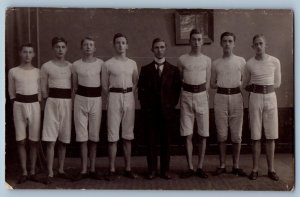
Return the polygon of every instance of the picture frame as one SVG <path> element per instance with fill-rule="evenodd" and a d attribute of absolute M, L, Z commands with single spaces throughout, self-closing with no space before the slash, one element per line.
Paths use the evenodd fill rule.
<path fill-rule="evenodd" d="M 214 39 L 213 24 L 213 10 L 203 9 L 186 9 L 184 10 L 176 10 L 175 15 L 175 33 L 176 37 L 175 44 L 178 45 L 188 45 L 189 43 L 189 35 L 191 30 L 195 28 L 203 32 L 204 43 L 202 44 L 210 44 L 212 43 Z"/>

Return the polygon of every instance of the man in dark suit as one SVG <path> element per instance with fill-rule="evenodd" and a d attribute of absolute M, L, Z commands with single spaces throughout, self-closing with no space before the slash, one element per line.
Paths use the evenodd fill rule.
<path fill-rule="evenodd" d="M 152 51 L 154 55 L 154 61 L 147 65 L 142 67 L 138 83 L 138 97 L 140 101 L 143 118 L 143 123 L 145 130 L 147 145 L 147 153 L 148 173 L 147 178 L 152 179 L 156 177 L 157 173 L 157 144 L 160 148 L 160 177 L 166 179 L 171 179 L 169 172 L 170 159 L 169 148 L 169 135 L 172 131 L 171 130 L 175 112 L 175 107 L 179 100 L 181 84 L 180 74 L 178 68 L 172 65 L 165 60 L 166 45 L 165 41 L 159 38 L 155 38 L 152 43 Z"/>

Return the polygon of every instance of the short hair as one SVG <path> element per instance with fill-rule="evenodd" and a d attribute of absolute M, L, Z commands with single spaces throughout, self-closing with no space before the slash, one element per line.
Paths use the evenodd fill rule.
<path fill-rule="evenodd" d="M 232 36 L 235 42 L 236 38 L 236 35 L 234 33 L 230 32 L 225 32 L 221 34 L 220 38 L 220 42 L 222 42 L 223 37 L 228 36 Z"/>
<path fill-rule="evenodd" d="M 201 34 L 202 36 L 202 32 L 200 30 L 196 29 L 192 29 L 190 33 L 190 38 L 191 38 L 193 34 Z"/>
<path fill-rule="evenodd" d="M 153 48 L 155 43 L 160 42 L 164 42 L 166 47 L 166 43 L 165 40 L 162 39 L 158 37 L 159 38 L 155 38 L 152 42 L 152 50 Z"/>
<path fill-rule="evenodd" d="M 88 36 L 84 37 L 81 41 L 80 46 L 82 49 L 82 46 L 85 40 L 89 40 L 94 42 L 95 44 L 95 39 L 94 38 L 90 36 Z"/>
<path fill-rule="evenodd" d="M 32 48 L 34 51 L 34 47 L 33 44 L 28 42 L 29 43 L 23 43 L 23 44 L 19 46 L 19 52 L 20 52 L 24 49 L 22 48 L 28 47 Z"/>
<path fill-rule="evenodd" d="M 67 41 L 62 37 L 54 37 L 52 40 L 52 47 L 54 47 L 57 43 L 62 42 L 64 42 L 67 46 Z"/>
<path fill-rule="evenodd" d="M 266 41 L 265 35 L 263 34 L 258 34 L 254 35 L 254 36 L 252 40 L 252 42 L 253 44 L 256 39 L 261 37 L 262 38 Z"/>
<path fill-rule="evenodd" d="M 124 34 L 120 33 L 116 33 L 113 38 L 113 44 L 115 44 L 116 39 L 120 37 L 124 37 L 126 40 L 126 41 L 128 45 L 128 40 L 126 36 Z"/>

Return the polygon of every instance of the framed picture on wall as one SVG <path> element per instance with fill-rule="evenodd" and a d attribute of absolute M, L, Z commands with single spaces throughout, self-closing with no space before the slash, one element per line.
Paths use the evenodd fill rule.
<path fill-rule="evenodd" d="M 176 38 L 175 43 L 178 45 L 185 45 L 189 44 L 189 35 L 191 30 L 195 28 L 199 30 L 205 34 L 203 34 L 204 40 L 204 44 L 211 44 L 213 41 L 213 10 L 201 9 L 187 9 L 185 10 L 177 10 L 175 14 L 175 30 Z"/>

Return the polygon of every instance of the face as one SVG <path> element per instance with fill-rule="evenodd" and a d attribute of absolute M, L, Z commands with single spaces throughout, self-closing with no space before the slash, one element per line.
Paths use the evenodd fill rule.
<path fill-rule="evenodd" d="M 192 34 L 190 38 L 190 44 L 192 48 L 201 48 L 201 47 L 203 43 L 203 38 L 202 34 Z"/>
<path fill-rule="evenodd" d="M 23 63 L 31 63 L 32 60 L 35 55 L 34 51 L 32 47 L 23 47 L 19 54 Z"/>
<path fill-rule="evenodd" d="M 260 55 L 265 53 L 266 46 L 266 42 L 264 38 L 263 37 L 260 37 L 256 38 L 253 42 L 252 48 L 254 49 L 256 54 Z"/>
<path fill-rule="evenodd" d="M 154 43 L 152 50 L 152 53 L 153 51 L 155 57 L 159 59 L 163 58 L 165 55 L 166 50 L 166 46 L 165 42 L 162 41 Z"/>
<path fill-rule="evenodd" d="M 224 52 L 232 52 L 233 48 L 235 47 L 235 43 L 234 38 L 233 36 L 224 36 L 221 41 L 221 45 L 223 49 Z"/>
<path fill-rule="evenodd" d="M 127 41 L 125 37 L 119 37 L 115 39 L 115 41 L 114 46 L 117 53 L 120 54 L 125 53 L 128 48 L 128 46 Z"/>
<path fill-rule="evenodd" d="M 90 55 L 94 53 L 96 50 L 95 46 L 95 42 L 91 40 L 85 39 L 82 44 L 82 51 L 86 54 Z"/>
<path fill-rule="evenodd" d="M 62 42 L 60 42 L 56 43 L 53 47 L 53 48 L 55 56 L 56 57 L 60 59 L 60 58 L 64 58 L 66 54 L 67 50 L 67 48 L 66 43 Z"/>

